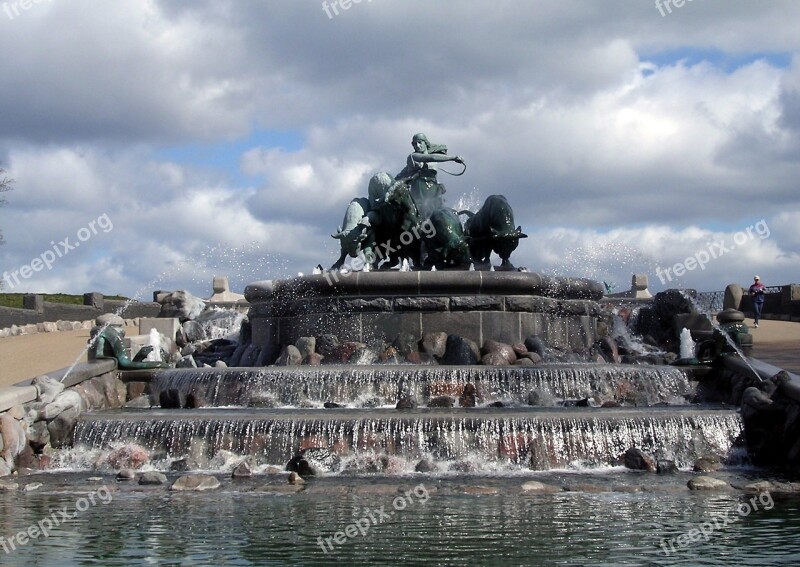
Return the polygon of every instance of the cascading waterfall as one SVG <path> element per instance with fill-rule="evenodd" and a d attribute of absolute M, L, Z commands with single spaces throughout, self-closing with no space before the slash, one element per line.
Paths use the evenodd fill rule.
<path fill-rule="evenodd" d="M 591 397 L 604 401 L 624 399 L 637 405 L 651 405 L 659 403 L 685 404 L 683 396 L 691 389 L 684 370 L 672 367 L 652 366 L 570 364 L 566 365 L 543 365 L 531 368 L 501 367 L 417 367 L 411 366 L 373 367 L 331 366 L 312 369 L 186 369 L 165 371 L 158 374 L 151 384 L 151 395 L 156 402 L 163 391 L 176 390 L 184 396 L 191 394 L 210 406 L 279 407 L 314 407 L 330 401 L 357 407 L 395 405 L 399 390 L 412 395 L 423 405 L 430 398 L 446 395 L 458 397 L 467 383 L 476 384 L 480 403 L 502 402 L 509 405 L 527 404 L 532 390 L 554 400 L 573 400 Z"/>
<path fill-rule="evenodd" d="M 380 455 L 404 460 L 407 472 L 413 471 L 413 463 L 424 457 L 443 462 L 467 460 L 473 465 L 472 470 L 521 470 L 614 465 L 625 450 L 632 447 L 675 461 L 679 467 L 690 468 L 696 456 L 713 454 L 725 459 L 730 455 L 743 429 L 739 416 L 731 412 L 716 410 L 656 408 L 645 410 L 631 408 L 597 411 L 567 409 L 551 410 L 532 409 L 499 415 L 487 410 L 474 410 L 465 414 L 438 410 L 417 410 L 408 414 L 391 414 L 383 410 L 338 410 L 329 417 L 321 417 L 313 410 L 207 410 L 187 418 L 165 412 L 145 417 L 133 411 L 107 417 L 93 416 L 80 422 L 75 432 L 74 446 L 79 453 L 96 454 L 97 449 L 109 450 L 122 443 L 136 443 L 150 450 L 165 463 L 192 456 L 208 463 L 220 452 L 228 452 L 241 457 L 251 457 L 258 464 L 283 466 L 299 448 L 325 446 L 341 456 L 354 460 Z"/>

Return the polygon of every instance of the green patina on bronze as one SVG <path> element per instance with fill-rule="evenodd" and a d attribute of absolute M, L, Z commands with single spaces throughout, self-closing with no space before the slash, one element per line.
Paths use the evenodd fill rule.
<path fill-rule="evenodd" d="M 123 341 L 125 333 L 123 329 L 114 325 L 108 325 L 93 332 L 93 343 L 92 350 L 96 359 L 110 358 L 117 360 L 119 370 L 133 370 L 146 369 L 169 368 L 169 363 L 143 360 L 153 349 L 149 346 L 143 347 L 133 360 L 129 358 Z"/>

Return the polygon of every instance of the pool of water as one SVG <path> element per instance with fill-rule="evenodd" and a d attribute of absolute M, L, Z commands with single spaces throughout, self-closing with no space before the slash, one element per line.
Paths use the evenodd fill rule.
<path fill-rule="evenodd" d="M 507 477 L 425 477 L 330 478 L 311 481 L 301 493 L 284 493 L 289 487 L 282 475 L 237 481 L 222 479 L 222 488 L 209 493 L 178 493 L 155 487 L 116 483 L 111 477 L 89 481 L 86 474 L 41 475 L 20 479 L 20 486 L 42 482 L 37 491 L 0 492 L 0 562 L 4 565 L 333 565 L 731 565 L 750 564 L 783 566 L 800 564 L 800 498 L 754 497 L 738 492 L 690 492 L 685 485 L 688 473 L 668 478 L 615 472 L 591 474 L 554 473 Z M 534 494 L 521 490 L 524 482 L 539 481 L 570 489 L 552 494 Z M 19 532 L 28 532 L 29 542 Z"/>

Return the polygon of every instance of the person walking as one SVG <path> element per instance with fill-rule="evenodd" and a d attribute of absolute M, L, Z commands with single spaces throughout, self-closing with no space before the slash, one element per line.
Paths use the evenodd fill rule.
<path fill-rule="evenodd" d="M 759 321 L 761 317 L 763 307 L 765 300 L 765 286 L 760 282 L 760 278 L 757 274 L 754 278 L 754 283 L 750 286 L 749 291 L 753 306 L 754 316 L 754 325 L 757 329 L 759 326 Z"/>

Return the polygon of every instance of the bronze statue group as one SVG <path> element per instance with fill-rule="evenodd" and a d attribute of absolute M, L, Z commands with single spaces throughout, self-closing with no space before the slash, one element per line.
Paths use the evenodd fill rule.
<path fill-rule="evenodd" d="M 342 224 L 332 237 L 341 241 L 341 254 L 330 270 L 341 270 L 347 257 L 356 258 L 365 269 L 390 269 L 405 262 L 415 269 L 435 270 L 456 269 L 466 270 L 473 266 L 477 270 L 491 270 L 490 256 L 494 251 L 502 261 L 497 270 L 516 270 L 510 260 L 511 253 L 517 248 L 520 238 L 527 238 L 518 225 L 515 229 L 513 211 L 504 195 L 490 195 L 477 213 L 455 210 L 445 206 L 443 195 L 447 189 L 437 179 L 438 163 L 451 162 L 464 165 L 464 171 L 453 175 L 461 175 L 467 169 L 463 157 L 448 155 L 446 146 L 431 144 L 421 132 L 412 138 L 413 152 L 408 156 L 406 166 L 394 177 L 387 173 L 378 173 L 370 179 L 367 198 L 354 198 L 348 206 Z M 467 217 L 462 225 L 461 216 Z"/>

